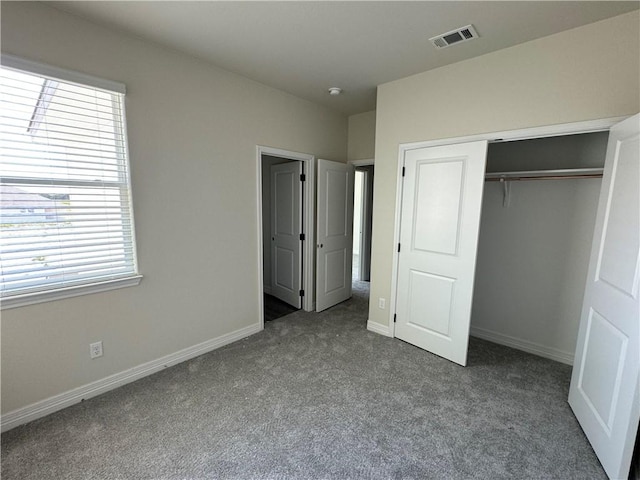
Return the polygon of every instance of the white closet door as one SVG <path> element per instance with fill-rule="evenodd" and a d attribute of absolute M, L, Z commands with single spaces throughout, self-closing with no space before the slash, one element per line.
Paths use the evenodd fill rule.
<path fill-rule="evenodd" d="M 466 365 L 473 288 L 487 149 L 487 141 L 426 148 L 407 151 L 404 160 L 405 174 L 403 186 L 397 295 L 395 336 L 410 343 L 462 365 Z"/>
<path fill-rule="evenodd" d="M 296 308 L 301 308 L 301 298 L 300 294 L 302 279 L 302 242 L 300 238 L 302 231 L 302 184 L 301 180 L 302 168 L 302 162 L 298 161 L 271 166 L 271 294 Z"/>
<path fill-rule="evenodd" d="M 317 201 L 317 237 L 316 280 L 316 311 L 321 311 L 350 298 L 352 293 L 353 212 L 354 167 L 346 164 L 318 159 Z"/>
<path fill-rule="evenodd" d="M 640 240 L 640 116 L 636 115 L 613 127 L 610 133 L 587 280 L 569 395 L 569 403 L 609 477 L 613 479 L 627 479 L 640 415 L 640 401 L 638 391 L 640 368 L 639 338 L 640 334 L 639 274 Z"/>

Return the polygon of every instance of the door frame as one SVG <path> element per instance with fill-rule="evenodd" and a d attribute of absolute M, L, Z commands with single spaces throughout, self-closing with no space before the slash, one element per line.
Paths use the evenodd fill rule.
<path fill-rule="evenodd" d="M 363 269 L 364 257 L 363 252 L 365 251 L 364 244 L 366 243 L 365 236 L 371 237 L 372 233 L 370 227 L 369 230 L 365 229 L 360 238 L 360 253 L 358 269 L 359 271 L 359 277 L 361 278 Z M 369 190 L 368 182 L 365 181 L 363 187 L 362 193 L 363 197 L 362 206 L 362 213 L 365 215 L 370 212 L 372 217 L 373 207 L 367 199 L 369 198 L 368 190 Z M 374 159 L 364 159 L 360 160 L 351 160 L 346 163 L 354 166 L 356 173 L 359 166 L 362 167 L 375 166 Z M 363 216 L 361 220 L 365 223 L 365 217 Z M 355 234 L 355 224 L 354 226 L 354 236 Z M 369 258 L 371 253 L 369 248 Z M 354 183 L 355 181 L 355 174 L 354 176 Z M 370 267 L 370 260 L 369 262 L 369 269 Z M 354 205 L 355 203 L 355 197 L 354 199 Z M 370 270 L 369 272 L 369 278 L 370 276 Z M 370 218 L 369 222 L 371 222 Z"/>
<path fill-rule="evenodd" d="M 346 163 L 355 166 L 353 167 L 368 166 L 373 166 L 374 164 L 374 160 L 372 157 L 372 159 L 352 160 L 351 160 Z"/>
<path fill-rule="evenodd" d="M 442 146 L 486 140 L 490 143 L 524 140 L 568 135 L 609 131 L 612 126 L 629 117 L 621 116 L 601 119 L 512 130 L 492 132 L 473 135 L 399 144 L 397 168 L 397 174 L 394 225 L 394 239 L 392 245 L 396 246 L 400 241 L 401 214 L 402 208 L 403 180 L 402 172 L 404 164 L 405 153 L 412 150 L 428 147 Z M 375 331 L 395 338 L 395 327 L 394 318 L 397 308 L 398 263 L 399 255 L 395 251 L 392 261 L 392 271 L 389 315 L 388 319 L 389 325 L 388 331 L 384 332 L 384 327 L 380 328 L 376 326 Z"/>
<path fill-rule="evenodd" d="M 258 277 L 258 294 L 259 316 L 261 328 L 264 329 L 264 309 L 263 300 L 264 296 L 263 279 L 264 272 L 263 263 L 263 228 L 262 209 L 263 205 L 262 198 L 262 156 L 267 155 L 302 162 L 305 179 L 303 191 L 303 227 L 305 238 L 303 245 L 301 262 L 303 271 L 302 288 L 305 292 L 302 303 L 302 310 L 307 311 L 313 311 L 315 307 L 313 291 L 315 270 L 314 264 L 315 242 L 315 230 L 314 226 L 315 218 L 315 156 L 271 147 L 256 145 L 256 175 L 257 213 Z"/>

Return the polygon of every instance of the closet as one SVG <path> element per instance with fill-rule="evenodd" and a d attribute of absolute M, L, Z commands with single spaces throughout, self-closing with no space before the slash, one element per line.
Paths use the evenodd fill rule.
<path fill-rule="evenodd" d="M 471 318 L 471 335 L 523 350 L 569 364 L 573 362 L 597 208 L 609 132 L 585 134 L 491 143 L 488 147 Z"/>
<path fill-rule="evenodd" d="M 504 132 L 505 142 L 485 134 L 448 143 L 429 142 L 401 145 L 399 172 L 399 225 L 397 231 L 396 290 L 393 336 L 462 365 L 466 366 L 469 334 L 573 365 L 568 402 L 607 473 L 613 478 L 626 478 L 640 415 L 638 376 L 638 287 L 640 272 L 640 114 L 614 124 L 604 133 L 525 138 L 531 131 Z M 573 131 L 604 132 L 591 123 Z"/>

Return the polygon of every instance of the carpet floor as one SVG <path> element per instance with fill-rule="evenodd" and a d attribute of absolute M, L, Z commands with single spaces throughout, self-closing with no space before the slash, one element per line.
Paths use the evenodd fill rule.
<path fill-rule="evenodd" d="M 567 403 L 570 367 L 532 355 L 471 338 L 468 367 L 463 368 L 396 339 L 388 338 L 366 331 L 367 283 L 358 283 L 352 299 L 322 313 L 297 312 L 268 323 L 260 333 L 5 433 L 2 437 L 2 479 L 184 479 L 607 479 Z"/>

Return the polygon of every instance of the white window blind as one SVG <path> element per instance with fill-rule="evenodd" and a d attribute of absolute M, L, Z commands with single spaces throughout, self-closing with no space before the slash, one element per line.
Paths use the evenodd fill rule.
<path fill-rule="evenodd" d="M 0 67 L 0 294 L 3 299 L 39 292 L 44 292 L 137 275 L 125 126 L 124 97 L 121 93 L 5 66 Z"/>

